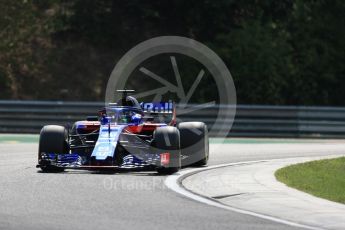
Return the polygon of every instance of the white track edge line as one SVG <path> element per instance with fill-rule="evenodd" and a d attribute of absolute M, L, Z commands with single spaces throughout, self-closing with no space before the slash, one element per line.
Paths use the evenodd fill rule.
<path fill-rule="evenodd" d="M 239 213 L 248 215 L 271 221 L 278 223 L 284 224 L 289 226 L 303 228 L 313 230 L 325 230 L 325 229 L 317 227 L 296 223 L 291 221 L 278 218 L 267 215 L 241 209 L 225 205 L 216 201 L 211 198 L 207 198 L 192 192 L 183 187 L 182 183 L 180 184 L 181 179 L 189 176 L 189 175 L 208 170 L 210 170 L 224 167 L 233 166 L 244 164 L 250 164 L 263 162 L 267 162 L 277 160 L 275 159 L 271 160 L 247 161 L 234 163 L 222 164 L 211 166 L 206 167 L 201 169 L 200 168 L 196 169 L 192 169 L 180 171 L 179 173 L 168 176 L 165 181 L 165 185 L 170 189 L 175 192 L 196 201 L 212 206 Z"/>

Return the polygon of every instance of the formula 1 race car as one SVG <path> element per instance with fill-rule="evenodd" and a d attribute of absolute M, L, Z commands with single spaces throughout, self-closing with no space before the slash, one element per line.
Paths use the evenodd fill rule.
<path fill-rule="evenodd" d="M 41 168 L 42 172 L 61 172 L 67 169 L 102 170 L 127 169 L 149 169 L 156 170 L 160 174 L 171 174 L 177 172 L 181 167 L 206 165 L 209 157 L 209 147 L 208 130 L 205 124 L 201 122 L 182 122 L 176 125 L 176 106 L 171 102 L 143 103 L 139 104 L 135 97 L 128 96 L 128 90 L 122 90 L 122 98 L 116 103 L 112 103 L 100 111 L 98 116 L 90 117 L 83 121 L 78 121 L 69 129 L 62 126 L 53 125 L 43 126 L 40 135 L 37 168 Z M 170 120 L 164 122 L 162 117 Z"/>

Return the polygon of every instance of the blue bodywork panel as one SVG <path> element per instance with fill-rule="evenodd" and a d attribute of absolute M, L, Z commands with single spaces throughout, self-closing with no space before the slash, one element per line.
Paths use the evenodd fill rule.
<path fill-rule="evenodd" d="M 96 160 L 104 160 L 108 157 L 114 157 L 115 153 L 116 145 L 117 147 L 118 140 L 122 131 L 126 126 L 127 125 L 113 125 L 109 123 L 110 124 L 102 125 L 100 126 L 99 137 L 91 156 L 91 157 L 95 157 Z"/>

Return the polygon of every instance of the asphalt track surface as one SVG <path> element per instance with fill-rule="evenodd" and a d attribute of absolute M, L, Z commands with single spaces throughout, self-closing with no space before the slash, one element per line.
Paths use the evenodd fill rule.
<path fill-rule="evenodd" d="M 159 176 L 154 172 L 139 172 L 108 174 L 95 173 L 84 171 L 70 171 L 63 173 L 41 173 L 35 167 L 37 156 L 37 144 L 31 143 L 0 143 L 1 158 L 0 165 L 0 229 L 140 229 L 238 229 L 299 229 L 287 225 L 202 204 L 171 191 L 164 184 L 166 176 Z M 320 156 L 333 153 L 326 151 L 308 151 L 307 145 L 304 151 L 294 151 L 294 145 L 298 146 L 300 144 L 274 144 L 278 150 L 270 151 L 272 145 L 258 144 L 211 144 L 211 157 L 209 165 L 256 160 L 286 158 L 304 156 Z"/>

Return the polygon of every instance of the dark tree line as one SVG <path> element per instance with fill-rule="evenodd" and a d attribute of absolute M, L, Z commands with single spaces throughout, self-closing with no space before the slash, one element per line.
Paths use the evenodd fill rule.
<path fill-rule="evenodd" d="M 345 2 L 341 0 L 242 0 L 174 0 L 170 1 L 152 0 L 0 0 L 0 99 L 103 100 L 105 87 L 109 75 L 117 61 L 127 51 L 138 43 L 153 37 L 165 35 L 176 35 L 190 37 L 209 46 L 221 57 L 230 69 L 236 83 L 238 102 L 244 104 L 291 104 L 314 105 L 345 105 L 345 16 Z"/>

